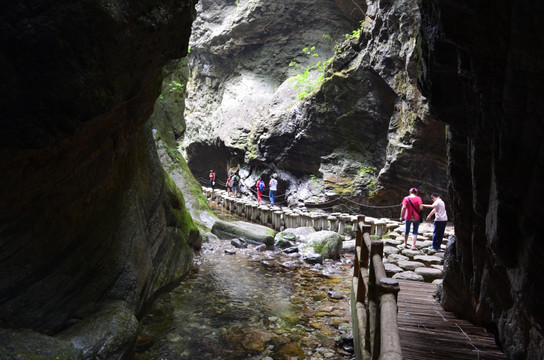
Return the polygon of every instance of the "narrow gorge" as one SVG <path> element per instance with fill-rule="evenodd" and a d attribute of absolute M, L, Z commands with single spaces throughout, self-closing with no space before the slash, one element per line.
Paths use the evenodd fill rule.
<path fill-rule="evenodd" d="M 211 168 L 216 171 L 219 184 L 232 172 L 239 172 L 246 197 L 258 177 L 278 176 L 280 205 L 294 207 L 326 207 L 330 210 L 398 218 L 400 200 L 415 185 L 426 199 L 433 191 L 442 194 L 455 228 L 455 241 L 445 253 L 442 307 L 491 330 L 508 359 L 540 359 L 544 357 L 544 312 L 541 308 L 544 246 L 539 240 L 538 221 L 542 216 L 544 165 L 544 112 L 544 35 L 539 26 L 544 4 L 535 0 L 520 3 L 450 0 L 301 0 L 269 2 L 258 0 L 164 0 L 47 2 L 39 0 L 0 4 L 0 173 L 0 359 L 133 359 L 140 325 L 152 301 L 190 274 L 194 259 L 216 220 L 201 192 Z"/>

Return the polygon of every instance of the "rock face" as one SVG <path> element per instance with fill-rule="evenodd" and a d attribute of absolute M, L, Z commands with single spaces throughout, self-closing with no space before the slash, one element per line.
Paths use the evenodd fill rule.
<path fill-rule="evenodd" d="M 278 194 L 287 193 L 289 201 L 322 202 L 343 196 L 355 201 L 380 205 L 397 204 L 411 186 L 423 189 L 423 196 L 434 191 L 446 193 L 445 127 L 428 114 L 426 101 L 417 88 L 418 77 L 416 39 L 421 22 L 417 1 L 366 2 L 285 0 L 271 3 L 263 1 L 218 2 L 202 1 L 191 41 L 190 65 L 193 73 L 188 87 L 187 112 L 187 130 L 183 144 L 190 168 L 197 177 L 204 177 L 211 167 L 215 169 L 219 179 L 226 179 L 228 169 L 239 169 L 248 186 L 253 185 L 257 176 L 280 175 Z M 364 214 L 397 216 L 399 208 L 389 209 L 364 208 Z"/>
<path fill-rule="evenodd" d="M 191 244 L 198 242 L 198 232 L 185 208 L 183 198 L 160 165 L 150 127 L 145 124 L 150 115 L 161 84 L 161 69 L 168 61 L 185 55 L 194 11 L 194 1 L 141 1 L 122 3 L 77 1 L 55 3 L 36 1 L 29 3 L 10 2 L 1 5 L 0 17 L 1 81 L 0 112 L 0 170 L 2 177 L 0 214 L 0 326 L 6 328 L 26 328 L 51 336 L 99 311 L 110 301 L 121 301 L 129 313 L 136 314 L 158 289 L 185 275 L 191 264 Z M 106 347 L 113 357 L 119 357 L 127 343 L 133 344 L 137 326 L 121 322 L 123 342 L 115 348 Z M 108 354 L 91 352 L 85 356 L 108 358 Z M 84 352 L 99 348 L 86 341 Z"/>
<path fill-rule="evenodd" d="M 544 4 L 540 1 L 528 1 L 521 3 L 506 1 L 489 8 L 481 2 L 423 0 L 422 4 L 423 26 L 421 31 L 424 56 L 421 60 L 423 90 L 429 98 L 432 112 L 437 118 L 448 124 L 449 166 L 455 220 L 456 242 L 448 247 L 445 266 L 443 306 L 470 319 L 495 327 L 504 350 L 509 359 L 541 359 L 544 355 L 544 314 L 542 303 L 544 243 L 540 239 L 540 221 L 544 216 L 542 182 L 544 175 L 544 105 L 544 62 L 544 37 L 539 20 L 544 12 Z"/>

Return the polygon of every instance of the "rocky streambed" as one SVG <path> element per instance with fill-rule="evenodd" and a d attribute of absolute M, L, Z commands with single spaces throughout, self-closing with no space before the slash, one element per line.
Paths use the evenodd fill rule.
<path fill-rule="evenodd" d="M 135 360 L 170 359 L 353 359 L 349 301 L 353 261 L 353 240 L 345 239 L 339 260 L 323 259 L 315 263 L 312 258 L 293 250 L 296 246 L 285 248 L 251 244 L 239 239 L 223 240 L 210 234 L 199 255 L 195 257 L 193 269 L 188 277 L 173 290 L 156 300 L 148 314 L 142 319 Z M 385 234 L 381 239 L 384 243 L 384 263 L 389 277 L 419 281 L 441 281 L 443 253 L 429 250 L 432 234 L 432 223 L 423 223 L 416 250 L 404 249 L 401 225 Z M 281 237 L 290 232 L 289 228 L 276 236 L 276 245 Z M 306 232 L 299 228 L 296 237 L 304 237 Z M 290 239 L 296 245 L 298 239 Z M 449 227 L 447 234 L 453 232 Z M 223 220 L 239 220 L 232 218 Z"/>
<path fill-rule="evenodd" d="M 200 255 L 195 258 L 195 265 L 191 273 L 178 287 L 158 299 L 142 321 L 135 360 L 158 359 L 307 359 L 352 359 L 349 303 L 352 255 L 347 253 L 338 261 L 324 260 L 322 264 L 309 265 L 296 258 L 296 254 L 291 256 L 280 251 L 263 250 L 260 246 L 250 245 L 246 248 L 235 248 L 229 240 L 222 240 L 212 237 L 203 247 Z"/>

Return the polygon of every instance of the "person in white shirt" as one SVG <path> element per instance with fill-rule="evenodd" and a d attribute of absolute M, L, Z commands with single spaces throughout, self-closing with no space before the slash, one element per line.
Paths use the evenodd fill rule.
<path fill-rule="evenodd" d="M 435 216 L 433 236 L 433 243 L 430 249 L 437 250 L 441 250 L 441 245 L 445 230 L 448 218 L 447 215 L 444 201 L 440 197 L 438 194 L 434 193 L 431 196 L 433 203 L 432 205 L 424 204 L 423 207 L 433 209 L 429 214 L 426 219 L 429 221 L 433 214 Z"/>
<path fill-rule="evenodd" d="M 269 183 L 269 195 L 270 203 L 273 204 L 274 204 L 275 200 L 275 196 L 277 189 L 277 180 L 273 177 L 275 176 L 271 176 L 271 179 Z"/>

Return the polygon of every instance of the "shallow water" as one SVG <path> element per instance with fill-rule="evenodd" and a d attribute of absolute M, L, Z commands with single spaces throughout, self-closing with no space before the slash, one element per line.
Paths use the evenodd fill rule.
<path fill-rule="evenodd" d="M 350 359 L 351 355 L 335 345 L 335 339 L 340 333 L 349 332 L 350 317 L 348 305 L 351 267 L 340 262 L 331 262 L 313 268 L 296 259 L 273 251 L 257 252 L 252 245 L 246 249 L 235 249 L 237 254 L 229 255 L 224 251 L 234 249 L 226 239 L 205 244 L 201 254 L 195 258 L 195 265 L 189 276 L 175 289 L 156 300 L 150 311 L 142 320 L 136 355 L 136 360 L 161 359 L 312 359 Z"/>

